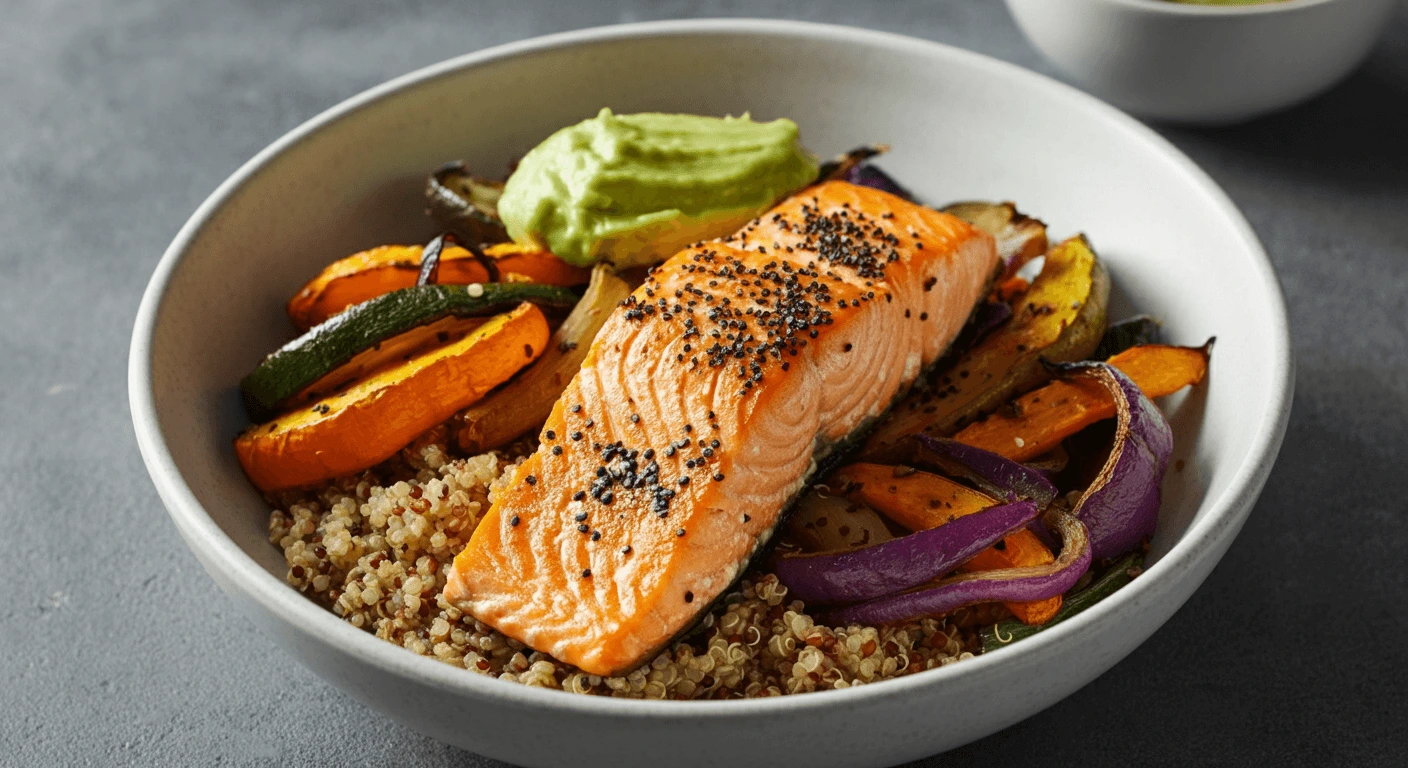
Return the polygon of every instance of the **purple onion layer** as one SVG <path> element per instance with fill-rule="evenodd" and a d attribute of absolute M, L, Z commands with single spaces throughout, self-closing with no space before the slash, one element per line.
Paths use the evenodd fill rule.
<path fill-rule="evenodd" d="M 847 182 L 880 190 L 897 196 L 911 202 L 915 199 L 912 193 L 879 168 L 867 162 L 862 162 L 847 169 L 844 178 Z"/>
<path fill-rule="evenodd" d="M 1034 520 L 1041 510 L 1032 502 L 1019 502 L 991 507 L 928 530 L 920 531 L 898 539 L 847 552 L 778 557 L 774 562 L 776 574 L 792 595 L 808 603 L 834 603 L 867 600 L 914 587 L 944 575 L 983 550 Z"/>
<path fill-rule="evenodd" d="M 1161 500 L 1161 482 L 1174 448 L 1172 431 L 1161 411 L 1125 374 L 1109 364 L 1100 362 L 1081 362 L 1052 366 L 1064 377 L 1083 377 L 1095 380 L 1110 392 L 1116 405 L 1116 431 L 1109 457 L 1095 479 L 1077 502 L 1074 513 L 1088 528 L 1094 557 L 1099 558 L 1115 557 L 1133 549 L 1156 530 Z"/>
<path fill-rule="evenodd" d="M 947 613 L 963 606 L 982 602 L 1003 601 L 1027 602 L 1046 599 L 1065 593 L 1088 570 L 1092 560 L 1091 542 L 1084 525 L 1069 513 L 1049 515 L 1048 526 L 1059 532 L 1063 542 L 1061 555 L 1050 565 L 1014 568 L 965 574 L 947 579 L 932 587 L 888 596 L 822 612 L 817 622 L 832 627 L 856 624 L 868 625 L 900 623 Z"/>
<path fill-rule="evenodd" d="M 920 434 L 917 439 L 929 453 L 938 459 L 944 469 L 957 472 L 976 483 L 984 490 L 1008 501 L 1020 499 L 1032 501 L 1040 508 L 1045 509 L 1058 494 L 1058 489 L 1042 471 L 1011 460 L 994 453 L 949 439 Z"/>

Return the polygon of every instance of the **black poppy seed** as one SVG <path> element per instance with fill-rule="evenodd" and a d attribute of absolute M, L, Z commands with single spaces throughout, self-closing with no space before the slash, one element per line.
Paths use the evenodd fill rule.
<path fill-rule="evenodd" d="M 683 528 L 679 528 L 676 532 L 677 537 L 682 537 L 686 535 L 686 530 Z"/>
<path fill-rule="evenodd" d="M 586 512 L 578 512 L 574 517 L 575 521 L 580 523 L 586 520 L 588 516 Z"/>
<path fill-rule="evenodd" d="M 599 500 L 603 504 L 610 505 L 614 500 L 614 493 L 608 490 L 602 494 Z"/>
<path fill-rule="evenodd" d="M 581 533 L 586 533 L 589 531 L 589 527 L 584 523 L 577 525 L 577 530 Z"/>
<path fill-rule="evenodd" d="M 653 448 L 648 448 L 642 453 L 643 459 L 650 460 L 654 458 L 655 452 Z"/>
<path fill-rule="evenodd" d="M 592 573 L 590 568 L 582 570 L 582 577 L 587 578 L 591 577 Z"/>
<path fill-rule="evenodd" d="M 574 404 L 570 409 L 572 413 L 580 413 L 582 409 L 582 404 Z"/>
<path fill-rule="evenodd" d="M 924 312 L 920 314 L 920 320 L 923 321 L 927 321 L 928 317 L 928 312 Z"/>
<path fill-rule="evenodd" d="M 511 517 L 510 522 L 511 527 L 517 527 L 521 521 L 519 515 L 515 515 Z"/>
<path fill-rule="evenodd" d="M 593 531 L 591 534 L 591 541 L 599 541 L 601 537 L 601 533 L 598 531 Z"/>
<path fill-rule="evenodd" d="M 720 472 L 713 474 L 713 480 L 717 482 L 722 482 L 725 478 L 724 474 Z"/>
<path fill-rule="evenodd" d="M 584 424 L 584 427 L 590 428 L 594 426 L 594 420 L 589 418 Z"/>
<path fill-rule="evenodd" d="M 694 596 L 692 591 L 686 591 L 684 598 L 686 603 L 692 603 Z"/>
<path fill-rule="evenodd" d="M 562 447 L 558 445 L 554 445 L 551 450 L 552 454 L 556 456 L 560 456 L 563 451 Z"/>
<path fill-rule="evenodd" d="M 572 499 L 575 501 L 580 501 L 584 499 L 586 495 L 586 491 L 579 490 L 573 494 Z M 581 518 L 585 520 L 585 517 Z M 582 513 L 583 515 L 586 513 Z"/>
<path fill-rule="evenodd" d="M 545 438 L 548 440 L 552 440 L 556 439 L 556 433 L 552 430 L 547 430 L 545 433 Z"/>
<path fill-rule="evenodd" d="M 580 441 L 583 437 L 582 433 L 578 431 L 574 431 L 570 436 L 573 441 Z"/>
<path fill-rule="evenodd" d="M 630 554 L 632 550 L 632 546 L 628 545 L 623 547 L 621 551 L 622 554 Z"/>
<path fill-rule="evenodd" d="M 530 485 L 536 485 L 537 479 L 534 475 L 528 475 L 524 480 Z"/>
<path fill-rule="evenodd" d="M 689 433 L 693 431 L 693 428 L 691 424 L 685 424 L 683 428 L 684 432 Z"/>
<path fill-rule="evenodd" d="M 679 477 L 678 484 L 681 486 L 687 486 L 689 483 L 689 477 L 685 476 Z"/>
<path fill-rule="evenodd" d="M 598 466 L 595 471 L 596 476 L 601 477 L 605 476 L 607 473 L 607 469 L 604 467 Z"/>
<path fill-rule="evenodd" d="M 852 350 L 854 345 L 850 343 L 846 343 L 843 348 L 843 352 L 848 352 Z"/>
<path fill-rule="evenodd" d="M 639 423 L 641 417 L 637 414 L 631 414 L 630 420 L 634 423 Z"/>
<path fill-rule="evenodd" d="M 668 446 L 664 450 L 664 455 L 667 457 L 672 457 L 676 454 L 676 449 L 673 444 Z"/>

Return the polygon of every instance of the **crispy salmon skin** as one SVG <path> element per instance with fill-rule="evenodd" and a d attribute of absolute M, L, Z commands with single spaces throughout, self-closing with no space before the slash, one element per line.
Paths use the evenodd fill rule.
<path fill-rule="evenodd" d="M 504 633 L 594 675 L 618 674 L 639 665 L 687 628 L 727 588 L 776 528 L 782 512 L 815 471 L 817 462 L 879 416 L 948 347 L 989 285 L 999 258 L 991 237 L 954 217 L 866 187 L 831 181 L 794 195 L 726 240 L 693 245 L 659 266 L 607 321 L 540 433 L 540 448 L 520 465 L 454 563 L 445 594 L 455 606 Z"/>

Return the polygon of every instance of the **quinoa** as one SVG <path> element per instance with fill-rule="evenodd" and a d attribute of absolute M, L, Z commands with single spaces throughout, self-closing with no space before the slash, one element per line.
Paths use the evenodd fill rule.
<path fill-rule="evenodd" d="M 631 673 L 616 677 L 593 676 L 503 635 L 447 603 L 442 594 L 453 560 L 489 507 L 494 491 L 532 446 L 462 458 L 449 456 L 440 431 L 408 447 L 394 465 L 335 481 L 316 491 L 286 494 L 276 499 L 269 523 L 270 540 L 285 553 L 287 582 L 349 623 L 418 654 L 501 680 L 577 693 L 655 699 L 753 698 L 843 688 L 902 676 L 971 658 L 978 645 L 974 629 L 1005 617 L 1000 605 L 984 605 L 901 625 L 830 627 L 816 625 L 801 601 L 788 599 L 786 587 L 772 574 L 751 570 L 708 612 L 691 634 Z"/>

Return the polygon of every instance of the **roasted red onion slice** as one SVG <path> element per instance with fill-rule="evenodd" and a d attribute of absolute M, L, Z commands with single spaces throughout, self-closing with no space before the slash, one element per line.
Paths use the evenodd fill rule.
<path fill-rule="evenodd" d="M 1020 499 L 1033 501 L 1039 508 L 1045 509 L 1058 494 L 1058 489 L 1040 470 L 1011 460 L 994 453 L 948 439 L 919 434 L 918 440 L 928 453 L 921 458 L 936 460 L 940 468 L 967 478 L 989 493 L 1010 501 Z"/>
<path fill-rule="evenodd" d="M 1067 592 L 1088 569 L 1092 560 L 1090 540 L 1084 525 L 1069 513 L 1054 509 L 1046 518 L 1047 526 L 1058 532 L 1063 542 L 1061 555 L 1050 565 L 1016 568 L 963 574 L 938 582 L 935 586 L 892 595 L 823 612 L 818 618 L 818 623 L 834 627 L 856 624 L 871 625 L 911 621 L 922 617 L 940 615 L 969 604 L 997 601 L 1032 601 L 1046 599 Z"/>
<path fill-rule="evenodd" d="M 1080 362 L 1050 366 L 1064 377 L 1080 376 L 1096 380 L 1110 392 L 1116 405 L 1116 428 L 1113 445 L 1106 463 L 1076 504 L 1074 513 L 1088 528 L 1094 557 L 1099 558 L 1115 557 L 1131 550 L 1155 532 L 1161 500 L 1160 485 L 1171 455 L 1173 446 L 1172 430 L 1161 412 L 1124 373 L 1104 362 Z"/>
<path fill-rule="evenodd" d="M 942 576 L 986 548 L 1035 519 L 1041 510 L 1032 502 L 1020 501 L 988 508 L 957 519 L 935 528 L 918 532 L 890 541 L 847 552 L 778 557 L 774 563 L 776 574 L 792 595 L 808 603 L 831 603 L 867 600 L 911 588 Z"/>
<path fill-rule="evenodd" d="M 843 178 L 850 183 L 873 188 L 893 194 L 903 199 L 911 202 L 915 199 L 911 192 L 905 188 L 878 167 L 867 162 L 863 162 L 849 168 Z"/>

